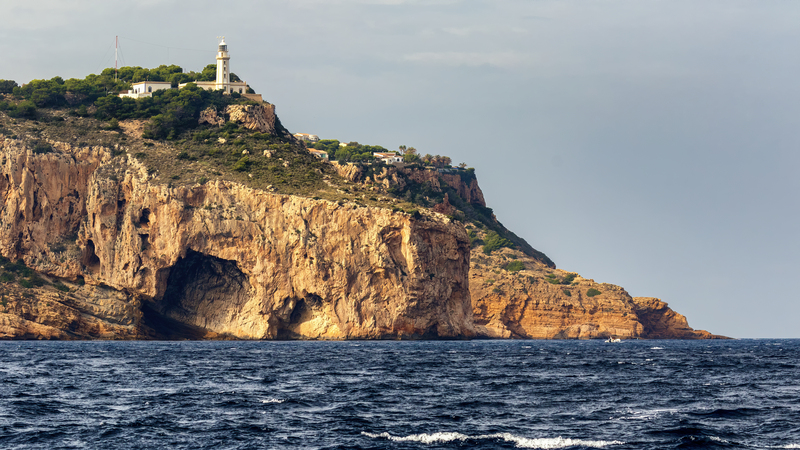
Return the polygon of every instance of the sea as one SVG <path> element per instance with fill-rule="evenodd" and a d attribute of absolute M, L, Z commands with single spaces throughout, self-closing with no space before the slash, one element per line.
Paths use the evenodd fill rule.
<path fill-rule="evenodd" d="M 296 341 L 54 342 L 0 341 L 0 449 L 609 449 L 800 449 L 800 340 L 732 340 L 706 341 L 629 340 L 618 343 L 586 341 L 477 340 L 473 341 Z"/>

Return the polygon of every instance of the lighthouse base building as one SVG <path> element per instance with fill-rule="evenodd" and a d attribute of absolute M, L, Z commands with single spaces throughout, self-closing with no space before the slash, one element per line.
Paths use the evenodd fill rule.
<path fill-rule="evenodd" d="M 219 42 L 216 59 L 217 63 L 216 77 L 216 81 L 193 81 L 192 83 L 205 90 L 222 90 L 224 94 L 231 94 L 236 93 L 255 101 L 263 101 L 261 94 L 248 94 L 248 84 L 244 81 L 230 81 L 230 57 L 224 35 Z M 152 96 L 152 93 L 158 90 L 171 89 L 171 84 L 168 82 L 153 82 L 147 81 L 132 84 L 132 89 L 119 94 L 120 97 L 142 98 Z M 177 87 L 180 89 L 190 83 L 182 83 Z"/>

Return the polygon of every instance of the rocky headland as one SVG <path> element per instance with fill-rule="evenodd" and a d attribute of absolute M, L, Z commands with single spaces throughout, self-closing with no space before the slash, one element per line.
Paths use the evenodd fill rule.
<path fill-rule="evenodd" d="M 318 162 L 281 125 L 271 104 L 205 109 L 199 117 L 202 129 L 227 129 L 226 138 L 211 134 L 172 140 L 142 138 L 143 121 L 124 120 L 112 131 L 96 120 L 55 109 L 36 120 L 19 120 L 0 112 L 0 334 L 2 339 L 383 339 L 488 338 L 585 339 L 610 337 L 701 339 L 719 337 L 689 328 L 686 319 L 655 298 L 633 298 L 621 287 L 601 283 L 555 268 L 555 263 L 499 224 L 487 205 L 473 174 L 391 166 L 338 165 Z M 424 192 L 430 207 L 415 205 L 411 194 Z M 215 163 L 224 153 L 234 169 L 222 171 Z M 255 143 L 271 139 L 269 148 L 263 151 Z"/>

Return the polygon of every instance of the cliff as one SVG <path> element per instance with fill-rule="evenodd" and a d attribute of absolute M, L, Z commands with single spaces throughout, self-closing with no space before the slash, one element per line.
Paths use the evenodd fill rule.
<path fill-rule="evenodd" d="M 279 339 L 488 338 L 712 338 L 710 333 L 692 330 L 683 317 L 655 298 L 633 298 L 620 287 L 599 283 L 556 269 L 553 262 L 497 222 L 471 171 L 442 172 L 425 168 L 325 164 L 310 156 L 279 123 L 272 104 L 203 109 L 199 120 L 206 128 L 166 141 L 142 139 L 143 121 L 121 121 L 122 131 L 109 131 L 96 121 L 56 111 L 35 121 L 15 121 L 0 113 L 0 299 L 0 338 L 49 339 Z M 490 252 L 480 245 L 494 238 L 503 244 Z"/>
<path fill-rule="evenodd" d="M 469 240 L 462 226 L 432 212 L 415 217 L 388 209 L 276 194 L 221 180 L 179 187 L 155 182 L 154 177 L 137 159 L 104 146 L 80 146 L 36 137 L 50 147 L 39 154 L 21 137 L 0 142 L 0 196 L 3 200 L 0 216 L 0 253 L 9 260 L 20 260 L 44 279 L 43 286 L 21 289 L 11 280 L 2 284 L 3 308 L 0 318 L 0 336 L 36 338 L 99 338 L 196 337 L 262 339 L 287 338 L 430 338 L 474 336 L 468 286 Z"/>
<path fill-rule="evenodd" d="M 493 251 L 488 255 L 476 248 L 472 253 L 470 272 L 470 291 L 473 303 L 474 323 L 479 336 L 493 338 L 586 339 L 615 337 L 625 339 L 635 338 L 654 339 L 700 339 L 723 338 L 704 331 L 690 328 L 685 317 L 673 311 L 660 299 L 632 297 L 621 287 L 584 278 L 575 273 L 557 269 L 514 249 L 502 248 Z M 485 231 L 471 230 L 478 237 L 485 237 Z"/>

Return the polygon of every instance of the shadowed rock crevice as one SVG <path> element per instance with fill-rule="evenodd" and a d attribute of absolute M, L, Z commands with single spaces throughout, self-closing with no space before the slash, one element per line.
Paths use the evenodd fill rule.
<path fill-rule="evenodd" d="M 321 313 L 323 306 L 322 298 L 314 294 L 307 294 L 304 298 L 300 298 L 294 302 L 294 306 L 289 314 L 287 319 L 280 322 L 276 337 L 278 339 L 303 339 L 308 337 L 304 335 L 301 327 L 304 323 L 312 321 L 315 317 Z"/>
<path fill-rule="evenodd" d="M 147 304 L 142 304 L 142 326 L 140 330 L 140 337 L 158 340 L 196 340 L 216 338 L 219 336 L 209 333 L 204 329 L 196 326 L 188 325 L 174 319 L 164 316 Z"/>
<path fill-rule="evenodd" d="M 161 316 L 211 331 L 219 330 L 236 318 L 249 297 L 250 285 L 245 274 L 240 271 L 236 263 L 189 250 L 170 270 L 164 294 L 152 304 L 152 309 Z M 167 330 L 156 330 L 166 334 Z"/>
<path fill-rule="evenodd" d="M 87 269 L 93 272 L 97 270 L 100 266 L 101 262 L 98 256 L 96 255 L 94 242 L 91 240 L 87 240 L 86 246 L 83 252 L 81 262 Z"/>

